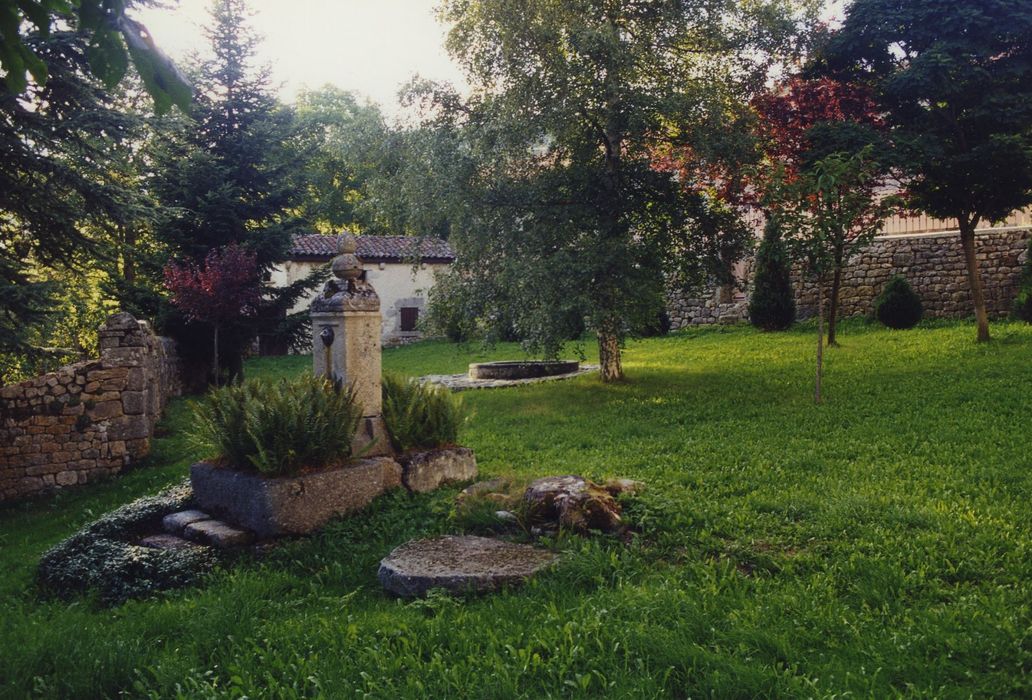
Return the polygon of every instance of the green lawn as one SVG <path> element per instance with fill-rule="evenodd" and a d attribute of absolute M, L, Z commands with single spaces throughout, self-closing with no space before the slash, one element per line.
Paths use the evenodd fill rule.
<path fill-rule="evenodd" d="M 641 532 L 629 545 L 611 539 L 562 539 L 563 565 L 520 590 L 469 600 L 394 601 L 381 594 L 375 565 L 391 548 L 415 536 L 455 530 L 452 488 L 418 498 L 395 491 L 360 515 L 334 523 L 316 538 L 285 545 L 266 557 L 211 576 L 206 585 L 107 610 L 86 599 L 70 603 L 40 600 L 32 582 L 38 554 L 96 515 L 185 475 L 193 455 L 182 437 L 189 402 L 174 402 L 149 464 L 119 479 L 36 504 L 0 510 L 0 696 L 289 697 L 811 697 L 1029 697 L 1032 686 L 1032 326 L 996 323 L 994 343 L 977 346 L 972 325 L 945 323 L 894 333 L 855 322 L 843 326 L 842 347 L 827 353 L 826 406 L 812 405 L 812 336 L 809 330 L 764 335 L 745 328 L 699 330 L 630 344 L 624 356 L 629 382 L 604 387 L 594 378 L 464 394 L 474 414 L 462 441 L 476 450 L 483 475 L 536 476 L 563 473 L 643 479 L 650 488 L 628 511 Z M 409 374 L 462 371 L 473 356 L 496 358 L 518 354 L 511 346 L 473 354 L 439 342 L 385 351 L 384 367 Z M 307 371 L 309 358 L 255 360 L 248 371 L 272 375 Z"/>

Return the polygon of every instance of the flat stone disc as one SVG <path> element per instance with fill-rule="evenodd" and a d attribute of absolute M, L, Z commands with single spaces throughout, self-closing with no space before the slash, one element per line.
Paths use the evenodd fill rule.
<path fill-rule="evenodd" d="M 398 547 L 381 561 L 378 576 L 380 583 L 387 591 L 402 597 L 416 597 L 425 595 L 430 588 L 442 588 L 453 593 L 480 592 L 493 591 L 504 585 L 517 584 L 555 562 L 557 554 L 527 545 L 514 544 L 488 538 L 473 536 L 446 536 L 442 538 L 415 540 Z"/>

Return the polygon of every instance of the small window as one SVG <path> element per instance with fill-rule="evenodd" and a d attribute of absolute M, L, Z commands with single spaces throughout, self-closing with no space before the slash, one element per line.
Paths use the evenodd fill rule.
<path fill-rule="evenodd" d="M 417 329 L 417 325 L 419 313 L 419 309 L 415 307 L 402 307 L 400 310 L 400 332 L 415 332 Z"/>

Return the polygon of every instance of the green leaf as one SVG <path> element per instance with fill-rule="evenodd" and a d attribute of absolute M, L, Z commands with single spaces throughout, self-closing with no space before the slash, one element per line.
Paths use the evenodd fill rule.
<path fill-rule="evenodd" d="M 193 94 L 192 87 L 176 66 L 154 43 L 149 33 L 142 24 L 123 17 L 119 23 L 119 28 L 125 39 L 129 54 L 148 92 L 154 101 L 156 113 L 165 114 L 173 104 L 185 112 L 190 110 Z"/>
<path fill-rule="evenodd" d="M 87 49 L 87 57 L 92 72 L 103 81 L 108 88 L 113 88 L 122 80 L 128 69 L 129 59 L 119 34 L 110 30 L 96 31 Z"/>

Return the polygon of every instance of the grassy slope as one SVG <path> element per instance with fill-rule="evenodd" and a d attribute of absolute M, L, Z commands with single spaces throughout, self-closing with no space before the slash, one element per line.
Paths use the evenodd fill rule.
<path fill-rule="evenodd" d="M 380 500 L 365 515 L 333 523 L 320 537 L 287 545 L 265 559 L 213 576 L 207 586 L 111 609 L 38 600 L 30 584 L 37 554 L 90 517 L 184 474 L 192 455 L 181 434 L 187 415 L 185 401 L 174 404 L 150 465 L 116 481 L 61 495 L 52 502 L 0 510 L 0 696 L 46 695 L 269 696 L 479 697 L 836 695 L 1026 696 L 1032 692 L 1032 539 L 1030 418 L 1032 327 L 1000 324 L 990 346 L 975 346 L 971 326 L 946 324 L 899 334 L 847 323 L 841 348 L 829 353 L 825 407 L 811 405 L 811 336 L 804 331 L 765 336 L 744 328 L 713 329 L 631 344 L 624 358 L 631 382 L 605 387 L 590 379 L 465 394 L 475 414 L 463 441 L 476 449 L 483 474 L 621 476 L 644 479 L 651 489 L 630 511 L 643 533 L 631 547 L 607 540 L 559 542 L 568 553 L 563 566 L 524 589 L 476 600 L 405 603 L 384 598 L 375 581 L 376 562 L 392 547 L 413 536 L 451 530 L 452 489 L 416 498 L 398 492 Z M 385 352 L 384 367 L 411 374 L 462 371 L 470 356 L 446 344 L 430 343 Z M 305 371 L 305 357 L 252 362 L 251 371 L 269 374 Z M 514 348 L 496 348 L 490 358 L 515 354 Z"/>

